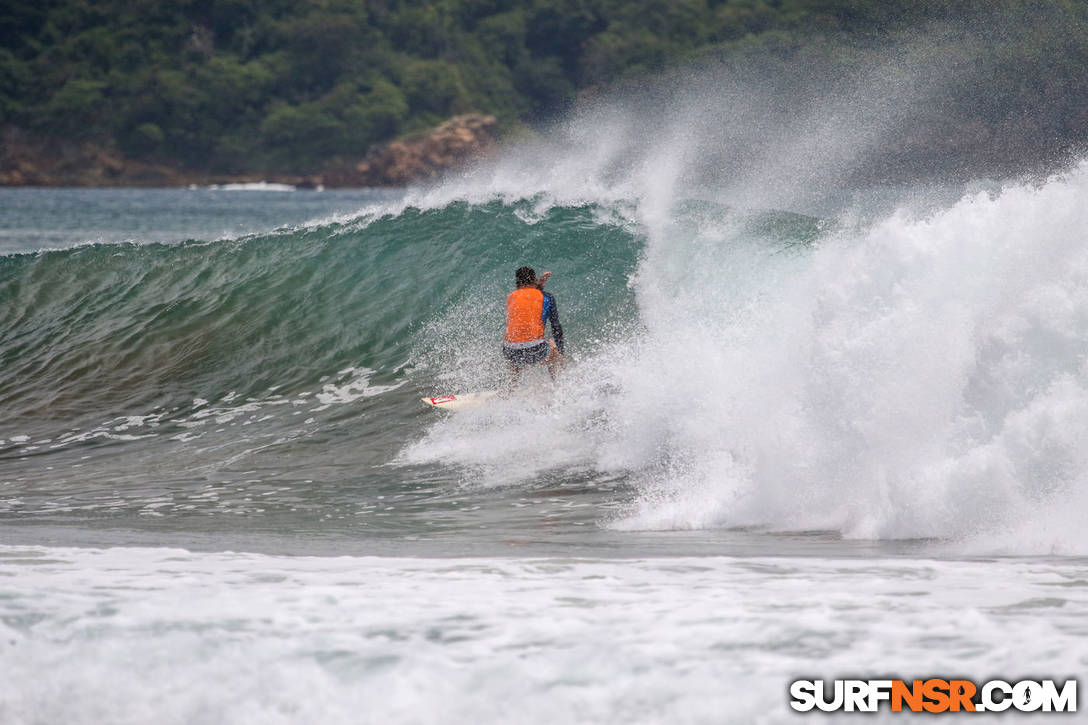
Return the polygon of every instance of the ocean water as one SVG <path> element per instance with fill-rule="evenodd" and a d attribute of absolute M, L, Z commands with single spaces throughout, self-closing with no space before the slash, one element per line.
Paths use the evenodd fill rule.
<path fill-rule="evenodd" d="M 386 193 L 247 190 L 0 190 L 0 723 L 776 722 L 794 719 L 787 690 L 792 679 L 858 677 L 1076 678 L 1088 665 L 1088 245 L 1088 165 L 1033 181 L 988 179 L 960 185 L 809 186 L 825 159 L 760 186 L 759 163 L 715 180 L 689 172 L 705 139 L 688 118 L 648 147 L 602 116 L 588 116 L 547 139 L 436 187 Z M 498 351 L 505 295 L 518 265 L 551 270 L 571 359 L 559 382 L 531 373 L 515 395 L 472 412 L 450 415 L 424 408 L 419 396 L 493 389 L 506 379 Z"/>

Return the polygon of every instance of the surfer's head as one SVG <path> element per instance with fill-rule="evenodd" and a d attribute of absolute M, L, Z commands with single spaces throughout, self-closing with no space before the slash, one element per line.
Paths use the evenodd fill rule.
<path fill-rule="evenodd" d="M 517 269 L 515 273 L 515 281 L 518 288 L 529 286 L 535 286 L 537 283 L 536 273 L 532 267 L 524 266 Z"/>

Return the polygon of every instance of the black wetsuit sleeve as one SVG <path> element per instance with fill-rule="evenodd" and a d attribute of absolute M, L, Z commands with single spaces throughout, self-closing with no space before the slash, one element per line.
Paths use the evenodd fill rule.
<path fill-rule="evenodd" d="M 547 298 L 549 303 L 548 310 L 548 318 L 557 348 L 561 354 L 565 352 L 564 347 L 563 331 L 559 319 L 556 300 L 554 296 L 549 293 L 545 292 Z"/>

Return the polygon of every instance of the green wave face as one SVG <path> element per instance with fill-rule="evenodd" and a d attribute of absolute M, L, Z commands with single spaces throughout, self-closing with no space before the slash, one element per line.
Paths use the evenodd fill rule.
<path fill-rule="evenodd" d="M 83 413 L 118 413 L 168 405 L 198 397 L 213 399 L 231 392 L 251 397 L 273 387 L 300 390 L 347 366 L 366 366 L 388 377 L 420 348 L 419 333 L 465 344 L 488 341 L 491 352 L 501 329 L 502 301 L 519 264 L 555 271 L 552 289 L 559 296 L 566 323 L 585 334 L 631 303 L 627 283 L 640 247 L 637 234 L 617 222 L 603 222 L 597 207 L 553 208 L 536 214 L 531 201 L 510 205 L 495 202 L 477 207 L 462 203 L 427 211 L 412 208 L 395 215 L 216 243 L 94 245 L 0 258 L 0 405 L 12 412 L 9 422 L 23 418 L 65 420 Z"/>

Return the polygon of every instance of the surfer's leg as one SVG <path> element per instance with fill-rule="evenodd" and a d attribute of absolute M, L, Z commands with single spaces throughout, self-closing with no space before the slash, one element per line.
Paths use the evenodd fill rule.
<path fill-rule="evenodd" d="M 548 372 L 554 382 L 557 378 L 558 373 L 564 363 L 564 359 L 558 350 L 554 340 L 548 339 L 549 349 L 548 354 L 543 363 L 547 366 Z"/>
<path fill-rule="evenodd" d="M 507 363 L 509 374 L 508 382 L 503 396 L 509 396 L 513 391 L 517 383 L 520 376 L 521 369 L 518 363 L 519 353 L 516 351 L 503 346 L 502 350 L 502 354 Z"/>
<path fill-rule="evenodd" d="M 508 395 L 512 393 L 518 382 L 521 371 L 520 367 L 511 362 L 508 366 L 510 374 L 507 386 L 505 393 Z"/>

